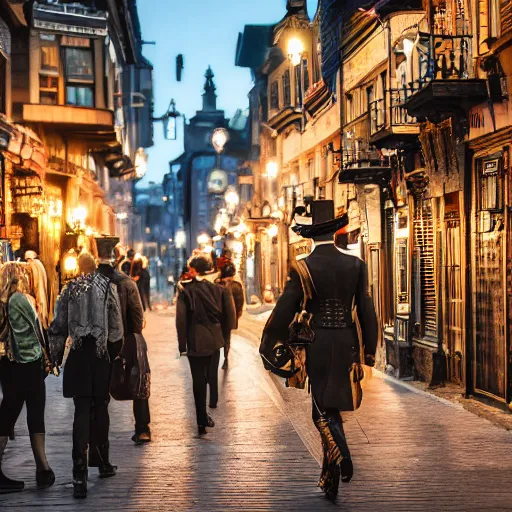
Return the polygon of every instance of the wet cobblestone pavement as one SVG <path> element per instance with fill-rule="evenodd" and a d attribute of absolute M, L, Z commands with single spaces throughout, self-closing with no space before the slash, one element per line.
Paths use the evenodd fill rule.
<path fill-rule="evenodd" d="M 152 369 L 152 394 L 151 401 L 153 444 L 139 447 L 132 444 L 133 423 L 131 403 L 111 402 L 111 459 L 119 466 L 118 475 L 112 479 L 100 480 L 95 469 L 90 469 L 89 496 L 85 502 L 73 501 L 71 485 L 71 449 L 72 401 L 61 397 L 61 379 L 50 377 L 47 381 L 47 454 L 57 478 L 55 486 L 44 492 L 35 489 L 35 470 L 23 413 L 16 428 L 17 440 L 9 444 L 5 459 L 5 473 L 12 477 L 25 479 L 26 487 L 23 493 L 0 496 L 0 510 L 112 511 L 337 510 L 413 511 L 462 510 L 512 510 L 510 483 L 512 479 L 512 433 L 499 428 L 463 409 L 374 376 L 366 382 L 363 408 L 346 418 L 347 435 L 355 463 L 355 478 L 349 485 L 341 486 L 337 505 L 328 503 L 316 487 L 319 470 L 320 446 L 318 436 L 310 420 L 310 401 L 306 393 L 287 389 L 263 370 L 257 352 L 257 340 L 263 324 L 249 317 L 244 319 L 237 334 L 233 336 L 231 365 L 227 372 L 220 370 L 220 400 L 218 409 L 211 411 L 217 425 L 202 439 L 197 434 L 188 361 L 178 355 L 172 310 L 149 315 L 145 336 L 148 342 Z"/>

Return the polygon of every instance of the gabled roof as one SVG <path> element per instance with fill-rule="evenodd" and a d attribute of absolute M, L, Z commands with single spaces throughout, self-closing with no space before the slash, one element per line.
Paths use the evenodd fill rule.
<path fill-rule="evenodd" d="M 236 66 L 249 68 L 254 70 L 258 70 L 262 66 L 265 61 L 266 55 L 268 48 L 272 46 L 273 33 L 274 25 L 245 25 L 244 32 L 239 34 L 238 38 L 235 62 Z"/>

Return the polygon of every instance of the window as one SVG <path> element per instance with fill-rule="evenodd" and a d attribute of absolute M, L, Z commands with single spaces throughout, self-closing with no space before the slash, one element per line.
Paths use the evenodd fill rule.
<path fill-rule="evenodd" d="M 0 112 L 5 114 L 6 112 L 6 67 L 7 61 L 3 54 L 0 53 Z M 1 193 L 0 196 L 1 199 Z"/>
<path fill-rule="evenodd" d="M 284 107 L 292 105 L 291 104 L 291 98 L 290 77 L 290 71 L 291 70 L 287 69 L 284 74 L 283 77 L 283 93 Z"/>
<path fill-rule="evenodd" d="M 503 180 L 500 162 L 500 158 L 494 158 L 478 162 L 481 167 L 480 210 L 503 210 Z"/>
<path fill-rule="evenodd" d="M 408 253 L 407 246 L 408 242 L 407 239 L 398 239 L 396 247 L 396 269 L 397 291 L 397 298 L 398 304 L 406 304 L 409 302 L 408 285 Z"/>
<path fill-rule="evenodd" d="M 298 66 L 295 66 L 295 105 L 298 107 L 302 105 L 302 101 L 301 74 L 301 70 L 300 65 L 296 65 Z"/>
<path fill-rule="evenodd" d="M 309 76 L 308 61 L 307 59 L 303 59 L 302 63 L 303 67 L 303 71 L 304 89 L 304 94 L 308 91 L 310 83 Z"/>
<path fill-rule="evenodd" d="M 346 121 L 349 122 L 353 120 L 353 97 L 352 95 L 347 93 L 346 96 Z"/>
<path fill-rule="evenodd" d="M 270 95 L 270 109 L 279 109 L 279 89 L 277 80 L 271 84 Z"/>
<path fill-rule="evenodd" d="M 53 105 L 58 104 L 59 80 L 59 52 L 57 36 L 53 34 L 48 34 L 40 33 L 40 69 L 39 78 L 40 104 Z"/>
<path fill-rule="evenodd" d="M 94 78 L 93 55 L 91 49 L 84 48 L 66 47 L 65 52 L 66 96 L 66 103 L 78 106 L 94 106 Z M 82 44 L 84 43 L 78 38 L 69 38 L 73 44 L 77 44 L 77 39 Z"/>

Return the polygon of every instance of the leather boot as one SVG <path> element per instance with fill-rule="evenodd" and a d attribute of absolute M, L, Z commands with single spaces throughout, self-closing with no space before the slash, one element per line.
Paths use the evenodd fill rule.
<path fill-rule="evenodd" d="M 99 468 L 100 478 L 107 478 L 112 477 L 116 475 L 117 466 L 112 465 L 109 460 L 109 442 L 107 441 L 106 443 L 100 446 L 96 447 L 98 457 L 99 461 Z"/>
<path fill-rule="evenodd" d="M 87 486 L 88 472 L 86 459 L 81 458 L 73 460 L 73 497 L 76 499 L 85 499 L 87 496 Z"/>
<path fill-rule="evenodd" d="M 54 473 L 48 464 L 45 451 L 45 436 L 44 432 L 39 434 L 31 434 L 30 437 L 31 445 L 36 465 L 36 478 L 37 486 L 41 489 L 51 487 L 55 481 L 55 477 Z"/>
<path fill-rule="evenodd" d="M 4 494 L 8 493 L 19 492 L 24 489 L 24 482 L 20 481 L 16 481 L 11 479 L 4 475 L 1 468 L 3 456 L 8 440 L 8 436 L 2 436 L 0 439 L 0 494 Z"/>

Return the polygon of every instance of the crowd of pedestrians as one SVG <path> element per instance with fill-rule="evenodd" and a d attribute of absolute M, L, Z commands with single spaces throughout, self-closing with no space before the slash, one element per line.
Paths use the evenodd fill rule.
<path fill-rule="evenodd" d="M 137 445 L 151 442 L 149 401 L 150 373 L 146 343 L 142 335 L 144 324 L 144 305 L 149 310 L 149 278 L 141 257 L 132 251 L 126 253 L 116 237 L 96 238 L 97 258 L 84 251 L 78 258 L 78 275 L 64 286 L 58 298 L 51 323 L 48 304 L 48 283 L 44 266 L 33 251 L 26 251 L 25 262 L 17 261 L 0 265 L 0 381 L 3 397 L 0 406 L 0 493 L 17 492 L 24 488 L 24 483 L 7 477 L 2 471 L 1 464 L 8 440 L 14 438 L 14 427 L 25 403 L 27 411 L 27 421 L 36 467 L 36 481 L 39 488 L 51 487 L 56 480 L 46 458 L 44 413 L 46 400 L 45 379 L 50 374 L 58 375 L 64 364 L 63 396 L 74 400 L 74 407 L 72 460 L 73 464 L 73 493 L 75 498 L 85 498 L 87 494 L 88 467 L 98 467 L 101 479 L 114 476 L 117 468 L 110 462 L 109 443 L 109 398 L 133 401 L 135 432 L 132 439 Z"/>

